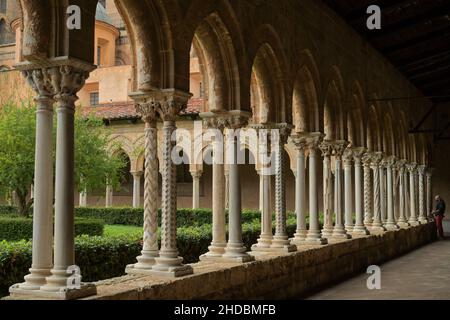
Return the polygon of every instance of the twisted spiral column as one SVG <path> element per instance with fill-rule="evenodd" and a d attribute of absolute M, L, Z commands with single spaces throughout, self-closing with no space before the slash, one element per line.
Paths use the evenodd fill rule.
<path fill-rule="evenodd" d="M 399 207 L 399 218 L 397 222 L 398 225 L 403 228 L 406 228 L 410 226 L 408 222 L 407 223 L 406 212 L 406 190 L 405 171 L 405 167 L 406 161 L 405 160 L 401 160 L 397 162 L 396 166 L 399 173 L 399 191 L 398 195 Z"/>
<path fill-rule="evenodd" d="M 370 228 L 370 231 L 379 232 L 386 231 L 383 225 L 381 218 L 381 201 L 380 184 L 380 172 L 381 162 L 383 157 L 383 153 L 378 152 L 373 155 L 372 159 L 372 163 L 371 167 L 373 171 L 374 181 L 373 185 L 374 199 L 374 212 L 373 221 Z"/>
<path fill-rule="evenodd" d="M 371 171 L 372 153 L 365 153 L 362 160 L 363 162 L 364 187 L 364 225 L 368 228 L 370 227 L 373 221 L 372 201 L 373 197 L 372 188 L 371 175 Z"/>
<path fill-rule="evenodd" d="M 322 231 L 322 236 L 325 238 L 330 238 L 333 232 L 332 205 L 332 184 L 331 161 L 331 157 L 333 150 L 331 141 L 323 141 L 320 145 L 320 149 L 322 153 L 323 159 L 323 190 L 324 212 L 324 223 Z"/>
<path fill-rule="evenodd" d="M 417 169 L 417 164 L 415 163 L 411 163 L 413 164 L 408 164 L 407 167 L 409 173 L 410 179 L 409 186 L 410 184 L 410 216 L 409 221 L 408 221 L 411 226 L 417 226 L 420 224 L 417 217 L 416 198 L 416 188 L 415 184 L 416 180 L 415 180 Z"/>
<path fill-rule="evenodd" d="M 422 165 L 418 167 L 419 188 L 419 223 L 424 224 L 428 223 L 427 215 L 425 211 L 425 175 L 427 167 L 423 165 Z"/>

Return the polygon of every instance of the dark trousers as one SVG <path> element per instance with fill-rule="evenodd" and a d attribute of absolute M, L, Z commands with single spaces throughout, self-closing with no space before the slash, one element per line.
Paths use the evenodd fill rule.
<path fill-rule="evenodd" d="M 444 237 L 443 225 L 442 221 L 444 217 L 441 215 L 435 215 L 435 221 L 437 229 L 437 230 L 439 237 Z"/>

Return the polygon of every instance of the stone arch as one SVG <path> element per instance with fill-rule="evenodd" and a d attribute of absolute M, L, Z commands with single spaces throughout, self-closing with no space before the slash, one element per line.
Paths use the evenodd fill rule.
<path fill-rule="evenodd" d="M 365 105 L 365 101 L 363 93 L 361 86 L 357 80 L 354 84 L 352 92 L 350 98 L 350 108 L 347 113 L 347 126 L 348 134 L 347 132 L 348 140 L 352 146 L 364 147 L 366 146 L 365 133 L 364 109 Z"/>
<path fill-rule="evenodd" d="M 258 28 L 250 46 L 250 59 L 252 66 L 251 78 L 254 81 L 252 85 L 257 92 L 253 98 L 255 103 L 256 117 L 257 122 L 262 123 L 292 123 L 292 116 L 291 105 L 292 101 L 288 101 L 286 91 L 287 83 L 286 79 L 287 71 L 287 60 L 279 36 L 271 25 L 264 24 Z"/>
<path fill-rule="evenodd" d="M 333 68 L 332 75 L 329 80 L 327 86 L 324 103 L 324 119 L 323 117 L 324 125 L 324 131 L 327 140 L 346 140 L 346 132 L 344 122 L 344 118 L 345 114 L 343 108 L 344 87 L 342 78 L 339 69 L 335 66 Z"/>
<path fill-rule="evenodd" d="M 240 77 L 235 50 L 229 31 L 220 16 L 216 13 L 212 13 L 199 23 L 195 32 L 193 40 L 193 45 L 201 61 L 201 67 L 204 79 L 207 85 L 205 92 L 208 103 L 209 111 L 217 112 L 232 109 L 240 103 Z"/>
<path fill-rule="evenodd" d="M 323 128 L 320 127 L 320 118 L 318 100 L 318 92 L 317 88 L 320 88 L 320 79 L 317 67 L 311 54 L 308 50 L 304 50 L 301 54 L 300 58 L 302 61 L 300 68 L 295 80 L 293 88 L 293 99 L 292 104 L 293 114 L 292 116 L 296 132 L 320 132 Z"/>
<path fill-rule="evenodd" d="M 387 111 L 384 115 L 384 120 L 382 129 L 383 145 L 383 152 L 387 155 L 393 155 L 395 152 L 395 139 L 393 127 L 391 114 Z M 389 110 L 391 110 L 392 106 L 390 105 L 388 106 Z"/>
<path fill-rule="evenodd" d="M 380 131 L 380 123 L 379 118 L 376 107 L 372 104 L 369 108 L 368 112 L 367 131 L 367 146 L 368 150 L 373 152 L 382 150 L 381 146 Z"/>
<path fill-rule="evenodd" d="M 135 149 L 132 140 L 125 136 L 121 135 L 115 135 L 117 136 L 112 136 L 110 140 L 108 142 L 108 149 L 111 154 L 113 154 L 118 150 L 122 150 L 132 159 L 133 155 Z"/>

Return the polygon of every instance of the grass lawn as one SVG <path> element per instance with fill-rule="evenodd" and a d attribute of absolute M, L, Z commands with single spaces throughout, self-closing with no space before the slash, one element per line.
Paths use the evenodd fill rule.
<path fill-rule="evenodd" d="M 135 235 L 137 239 L 141 238 L 143 235 L 143 228 L 141 227 L 132 226 L 120 225 L 105 225 L 104 230 L 104 236 L 107 237 L 113 237 L 122 236 L 127 235 L 125 236 Z"/>

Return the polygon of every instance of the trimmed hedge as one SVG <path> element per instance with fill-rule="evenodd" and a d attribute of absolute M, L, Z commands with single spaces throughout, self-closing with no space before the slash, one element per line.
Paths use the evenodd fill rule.
<path fill-rule="evenodd" d="M 122 237 L 92 237 L 82 236 L 75 239 L 76 262 L 80 267 L 84 281 L 96 281 L 123 275 L 126 264 L 134 263 L 142 248 L 141 241 L 134 236 Z M 0 245 L 0 296 L 8 294 L 8 289 L 12 284 L 22 282 L 31 264 L 31 242 L 24 241 L 13 243 L 2 241 Z M 178 228 L 177 235 L 177 242 L 179 251 L 185 263 L 193 263 L 198 261 L 198 257 L 207 251 L 212 239 L 211 224 L 197 227 L 188 227 Z M 256 242 L 260 232 L 260 223 L 251 223 L 243 224 L 243 242 L 248 249 Z M 287 224 L 288 235 L 292 237 L 296 229 L 295 219 L 289 218 Z"/>
<path fill-rule="evenodd" d="M 16 241 L 32 239 L 33 222 L 32 219 L 19 217 L 8 216 L 6 217 L 0 217 L 0 240 Z M 77 218 L 75 221 L 75 235 L 80 235 L 99 236 L 103 235 L 104 225 L 104 221 L 99 219 L 81 219 Z"/>

